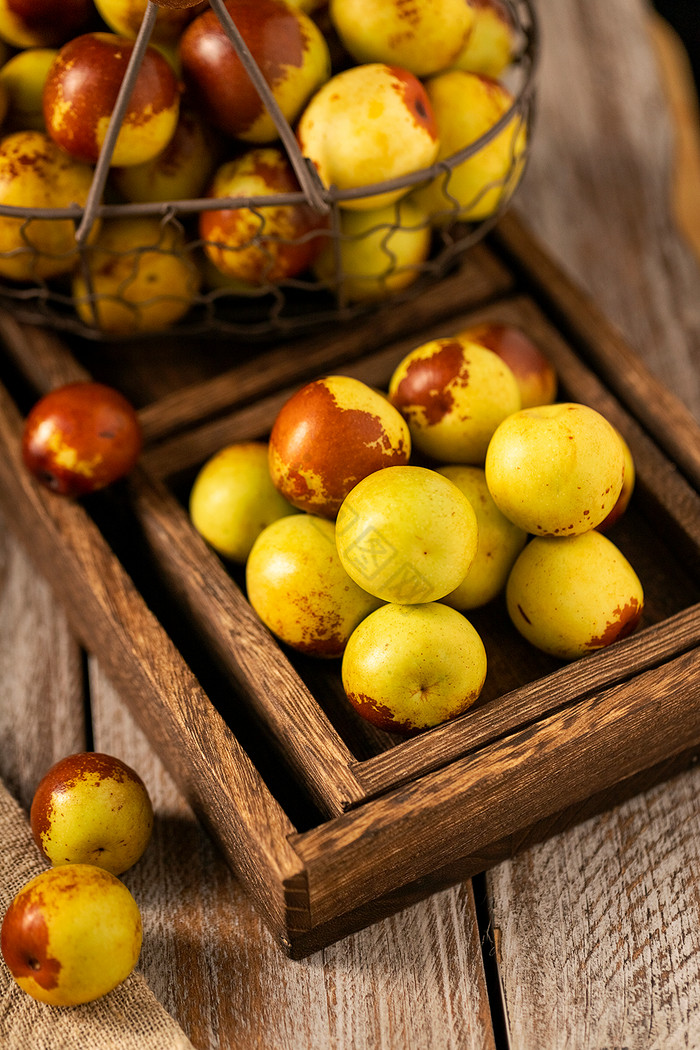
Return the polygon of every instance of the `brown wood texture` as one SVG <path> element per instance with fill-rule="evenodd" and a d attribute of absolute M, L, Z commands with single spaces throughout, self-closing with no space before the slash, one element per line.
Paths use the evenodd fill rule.
<path fill-rule="evenodd" d="M 193 804 L 260 907 L 277 938 L 298 956 L 324 944 L 329 931 L 339 936 L 380 915 L 405 903 L 400 891 L 422 880 L 426 892 L 431 873 L 462 862 L 465 874 L 478 872 L 485 856 L 499 857 L 493 845 L 544 819 L 696 744 L 696 704 L 677 704 L 679 673 L 686 689 L 697 656 L 675 632 L 675 647 L 654 649 L 653 632 L 647 639 L 649 670 L 628 664 L 627 676 L 610 690 L 605 676 L 588 680 L 587 695 L 573 693 L 564 709 L 547 716 L 531 706 L 528 724 L 516 729 L 506 719 L 487 745 L 441 768 L 396 791 L 365 805 L 349 816 L 297 833 L 257 779 L 245 756 L 80 506 L 47 495 L 22 472 L 18 454 L 20 423 L 7 397 L 3 406 L 3 492 L 16 517 L 15 526 L 30 537 L 39 563 L 69 607 L 74 628 L 91 651 L 99 654 Z M 335 797 L 338 812 L 362 796 L 342 746 L 313 716 L 313 706 L 283 668 L 269 639 L 239 596 L 218 647 L 220 657 L 228 644 L 236 653 L 238 676 L 248 694 L 280 701 L 282 737 L 313 757 L 318 769 L 304 782 L 325 802 Z M 183 512 L 178 519 L 145 475 L 136 470 L 131 486 L 147 507 L 139 518 L 160 537 L 159 559 L 173 565 L 172 577 L 183 592 L 187 581 L 198 581 L 198 607 L 190 603 L 194 616 L 216 622 L 236 595 L 232 590 L 212 606 L 211 593 L 215 575 L 203 543 L 185 543 L 187 523 Z M 569 777 L 555 798 L 548 790 L 528 794 L 517 789 L 524 768 L 532 769 L 541 786 L 551 777 Z M 505 786 L 510 799 L 507 821 L 502 823 L 502 796 L 478 789 L 495 781 Z M 393 347 L 377 352 L 384 370 L 399 351 Z M 655 704 L 666 700 L 665 726 L 657 725 Z M 582 369 L 581 378 L 599 397 L 599 385 Z M 551 747 L 550 739 L 565 738 L 568 748 Z M 604 719 L 605 703 L 612 703 L 612 715 Z M 697 549 L 699 540 L 691 533 L 687 541 Z M 280 695 L 291 687 L 289 703 Z M 590 710 L 597 712 L 594 733 Z M 504 775 L 513 766 L 515 781 Z M 549 699 L 549 711 L 560 701 Z"/>
<path fill-rule="evenodd" d="M 73 630 L 91 652 L 100 653 L 103 663 L 137 717 L 145 718 L 153 745 L 177 773 L 179 784 L 202 819 L 205 811 L 227 814 L 221 822 L 221 847 L 233 828 L 227 856 L 275 930 L 282 936 L 285 925 L 282 882 L 296 872 L 297 860 L 285 841 L 294 828 L 263 786 L 259 775 L 212 704 L 83 508 L 73 501 L 57 499 L 34 483 L 22 466 L 20 455 L 21 419 L 4 390 L 0 399 L 0 443 L 5 451 L 0 460 L 0 488 L 7 513 L 18 533 L 31 536 L 30 550 L 38 570 L 51 578 L 55 593 L 63 598 Z M 250 830 L 248 852 L 236 850 L 237 831 L 246 825 Z M 163 705 L 153 706 L 159 696 Z"/>
<path fill-rule="evenodd" d="M 124 877 L 141 905 L 148 933 L 139 966 L 157 997 L 181 1023 L 197 1048 L 213 1046 L 236 1050 L 241 1047 L 280 1046 L 316 1048 L 350 1046 L 371 1050 L 389 1037 L 399 1045 L 450 1045 L 493 1049 L 477 932 L 473 920 L 474 904 L 469 883 L 459 893 L 435 897 L 402 916 L 358 933 L 302 964 L 284 958 L 248 897 L 202 830 L 96 661 L 91 661 L 90 676 L 95 745 L 109 753 L 126 756 L 148 775 L 148 786 L 158 813 L 154 840 L 142 862 Z M 448 947 L 458 955 L 459 966 L 451 966 Z M 175 973 L 187 974 L 187 979 L 172 980 Z M 442 912 L 452 921 L 446 928 Z"/>
<path fill-rule="evenodd" d="M 456 855 L 456 846 L 481 858 L 490 844 L 527 826 L 533 818 L 544 818 L 668 757 L 681 733 L 688 747 L 700 744 L 700 726 L 695 705 L 686 703 L 687 680 L 700 659 L 700 650 L 696 648 L 617 686 L 603 690 L 482 748 L 472 754 L 337 819 L 290 839 L 305 863 L 314 917 L 321 923 L 336 913 L 338 897 L 347 895 L 360 904 L 392 888 L 393 868 L 421 845 L 411 869 L 416 877 L 428 875 L 431 869 L 445 864 Z M 469 827 L 455 837 L 453 830 L 463 812 L 469 812 Z M 372 864 L 373 854 L 381 852 L 383 866 Z M 644 706 L 638 705 L 639 692 L 651 699 Z M 365 874 L 370 868 L 374 870 L 371 885 Z M 647 743 L 643 752 L 637 745 L 641 738 Z M 670 716 L 679 713 L 680 723 Z"/>
<path fill-rule="evenodd" d="M 680 636 L 668 630 L 647 635 L 647 654 L 641 665 L 614 671 L 617 685 L 610 686 L 609 670 L 588 679 L 585 694 L 570 692 L 562 709 L 557 694 L 531 704 L 524 723 L 521 708 L 514 723 L 498 711 L 487 743 L 461 758 L 469 732 L 467 718 L 457 744 L 433 753 L 415 781 L 396 790 L 385 782 L 386 796 L 367 803 L 344 747 L 243 600 L 216 570 L 217 562 L 192 530 L 185 515 L 142 470 L 135 470 L 130 486 L 140 521 L 177 597 L 184 595 L 191 620 L 205 621 L 218 659 L 233 668 L 240 692 L 254 702 L 314 799 L 334 814 L 362 802 L 352 814 L 296 832 L 207 697 L 81 507 L 45 494 L 22 470 L 18 452 L 20 421 L 5 396 L 0 480 L 18 530 L 31 537 L 34 554 L 68 607 L 75 630 L 91 651 L 100 655 L 192 803 L 257 902 L 278 940 L 298 957 L 359 926 L 413 899 L 417 882 L 428 892 L 431 873 L 461 863 L 464 874 L 476 874 L 486 857 L 501 858 L 495 845 L 585 800 L 697 743 L 695 690 L 690 703 L 677 704 L 679 679 L 687 690 L 697 655 Z M 662 537 L 653 538 L 653 560 L 640 569 L 647 593 L 647 625 L 659 622 L 697 598 L 697 586 L 686 588 L 683 570 L 674 572 L 661 555 Z M 569 396 L 595 404 L 624 429 L 635 429 L 600 382 L 560 344 L 553 353 Z M 699 562 L 698 497 L 676 476 L 674 490 L 655 498 Z M 347 367 L 383 383 L 405 350 L 405 339 Z M 654 445 L 647 440 L 639 473 L 639 488 L 655 493 Z M 548 789 L 528 793 L 523 769 L 531 769 L 539 783 L 568 778 L 555 797 Z M 651 587 L 655 573 L 663 593 L 673 579 L 678 607 L 669 606 Z M 504 824 L 502 794 L 479 790 L 495 781 L 505 785 L 510 801 Z M 229 699 L 229 720 L 240 734 L 247 720 Z M 665 724 L 657 724 L 656 704 L 667 701 Z M 526 658 L 522 672 L 528 681 L 538 677 Z M 449 322 L 458 329 L 469 321 L 459 314 Z M 512 668 L 515 636 L 511 630 L 509 662 Z M 558 736 L 566 740 L 567 747 L 550 746 Z M 644 540 L 632 560 L 638 563 L 644 551 Z M 627 645 L 618 648 L 624 666 Z M 37 341 L 28 332 L 28 348 Z M 504 773 L 514 767 L 514 781 Z"/>
<path fill-rule="evenodd" d="M 305 771 L 305 781 L 315 801 L 329 814 L 340 813 L 364 796 L 351 768 L 352 754 L 330 724 L 315 699 L 248 604 L 242 592 L 222 567 L 221 561 L 192 529 L 186 512 L 166 489 L 152 480 L 145 472 L 138 472 L 130 481 L 131 493 L 146 536 L 175 594 L 195 624 L 205 625 L 212 652 L 260 716 L 265 730 L 273 735 L 282 754 L 288 757 L 293 769 Z"/>
<path fill-rule="evenodd" d="M 464 296 L 465 283 L 468 289 L 465 299 L 475 303 L 506 289 L 511 282 L 510 274 L 491 254 L 478 245 L 475 251 L 464 258 L 457 277 L 449 276 L 438 284 L 429 284 L 399 309 L 383 312 L 379 318 L 372 314 L 337 330 L 331 343 L 325 330 L 301 341 L 293 341 L 256 353 L 245 368 L 238 366 L 191 385 L 185 390 L 167 394 L 143 409 L 141 416 L 145 434 L 151 439 L 162 437 L 196 421 L 229 409 L 232 405 L 262 398 L 268 388 L 277 389 L 286 382 L 293 385 L 322 370 L 334 369 L 345 361 L 386 341 L 412 332 L 452 311 L 456 294 Z"/>
<path fill-rule="evenodd" d="M 584 664 L 580 675 L 565 671 L 498 700 L 513 679 L 519 642 L 513 631 L 504 637 L 499 622 L 502 610 L 477 620 L 486 624 L 491 653 L 501 643 L 509 652 L 505 676 L 497 674 L 497 660 L 490 664 L 489 701 L 450 726 L 389 751 L 366 772 L 363 763 L 356 765 L 357 784 L 347 767 L 351 758 L 288 664 L 280 656 L 250 612 L 235 581 L 193 531 L 185 510 L 164 488 L 140 473 L 132 483 L 139 518 L 174 593 L 184 602 L 194 622 L 202 624 L 218 659 L 243 686 L 280 746 L 326 812 L 339 812 L 363 798 L 362 784 L 370 794 L 435 767 L 475 747 L 481 732 L 495 737 L 526 716 L 533 721 L 543 705 L 557 706 L 561 693 L 573 697 L 573 690 L 559 684 L 559 680 L 581 683 L 588 676 L 588 689 L 595 687 L 591 664 Z M 469 314 L 459 314 L 441 322 L 456 331 L 474 321 L 493 318 L 520 324 L 536 337 L 556 366 L 565 395 L 595 405 L 623 430 L 638 463 L 637 500 L 643 517 L 655 516 L 661 520 L 662 535 L 674 533 L 673 547 L 683 539 L 696 568 L 700 568 L 700 497 L 679 476 L 677 471 L 580 360 L 527 298 L 519 296 Z M 650 558 L 650 538 L 644 531 L 627 552 L 647 582 L 648 623 L 667 615 L 697 598 L 697 590 L 685 587 L 684 568 L 663 561 L 658 538 Z M 193 448 L 206 456 L 241 432 L 241 413 L 247 421 L 251 415 L 244 410 L 168 441 L 170 470 L 178 462 L 177 451 L 189 465 Z M 377 383 L 384 383 L 407 349 L 403 339 L 340 371 L 365 377 L 370 371 Z M 631 658 L 625 659 L 623 652 L 603 655 L 603 665 L 619 678 L 631 673 L 643 647 L 648 646 L 646 661 L 660 660 L 653 642 L 633 638 Z M 256 429 L 244 432 L 246 437 L 265 439 L 278 404 L 288 395 L 284 393 L 257 405 Z M 316 696 L 336 690 L 337 669 L 313 671 Z M 675 575 L 677 608 L 670 607 L 667 594 L 655 595 L 652 581 L 657 578 L 662 593 Z M 532 675 L 532 658 L 529 646 L 522 657 L 522 676 Z M 678 643 L 678 625 L 671 625 L 663 634 L 671 648 Z M 279 665 L 278 688 L 272 688 L 272 670 Z M 161 450 L 155 453 L 158 465 L 167 462 Z M 700 446 L 700 431 L 693 421 L 692 430 Z M 414 757 L 414 763 L 404 757 L 404 749 Z M 260 660 L 260 653 L 267 649 L 270 657 Z"/>
<path fill-rule="evenodd" d="M 310 1047 L 355 1047 L 370 1050 L 382 1045 L 494 1048 L 470 884 L 431 898 L 402 915 L 354 936 L 301 964 L 284 958 L 247 895 L 209 839 L 97 661 L 91 658 L 87 670 L 64 613 L 21 545 L 2 523 L 0 534 L 0 666 L 4 675 L 0 714 L 0 775 L 27 811 L 37 782 L 52 762 L 87 745 L 85 715 L 91 724 L 91 745 L 123 758 L 143 773 L 157 813 L 154 836 L 142 861 L 123 877 L 140 903 L 146 933 L 139 968 L 156 996 L 179 1022 L 197 1048 Z"/>
<path fill-rule="evenodd" d="M 478 1047 L 494 1045 L 472 893 L 467 882 L 412 907 L 297 964 L 281 958 L 237 884 L 211 849 L 150 747 L 139 735 L 122 700 L 106 682 L 94 661 L 90 674 L 95 741 L 126 756 L 151 775 L 161 820 L 144 867 L 131 873 L 148 910 L 150 936 L 141 963 L 161 998 L 181 1021 L 198 1046 Z M 693 1046 L 697 1031 L 698 944 L 697 774 L 687 774 L 500 866 L 488 878 L 493 931 L 511 1046 Z M 633 336 L 639 324 L 643 338 L 633 341 L 664 381 L 695 405 L 697 346 L 690 294 L 696 277 L 672 230 L 662 224 L 664 267 L 656 259 L 658 232 L 644 208 L 631 208 L 619 180 L 630 173 L 603 133 L 610 97 L 596 76 L 577 81 L 579 124 L 592 139 L 585 152 L 564 122 L 563 83 L 570 87 L 570 69 L 589 71 L 599 61 L 618 84 L 617 59 L 648 48 L 641 3 L 619 0 L 582 6 L 563 0 L 542 12 L 548 21 L 541 158 L 535 157 L 520 207 L 548 247 L 552 244 L 608 315 Z M 27 804 L 32 775 L 41 771 L 44 756 L 63 753 L 84 737 L 81 656 L 60 612 L 12 539 L 7 539 L 2 575 L 3 663 L 15 685 L 2 700 L 3 769 Z M 571 221 L 570 203 L 591 197 L 598 206 L 599 178 L 614 191 L 583 232 Z M 627 102 L 628 83 L 638 105 L 655 82 L 655 69 L 644 61 L 619 94 Z M 679 704 L 688 656 L 681 656 L 663 686 L 670 703 Z M 620 755 L 625 759 L 624 724 L 614 706 L 625 684 L 614 685 L 606 712 L 617 727 Z M 527 780 L 528 735 L 516 739 L 514 774 Z M 322 842 L 301 837 L 310 860 L 323 864 Z M 153 435 L 169 433 L 177 408 L 154 420 Z M 364 849 L 360 813 L 341 818 Z M 667 190 L 664 180 L 650 182 L 650 200 L 664 204 Z M 642 216 L 647 218 L 641 251 L 619 250 L 625 236 L 639 249 Z M 44 687 L 51 680 L 52 720 L 45 723 Z M 623 141 L 638 165 L 643 138 Z M 555 713 L 546 741 L 561 748 Z M 588 786 L 579 766 L 571 798 Z M 642 257 L 656 279 L 639 284 Z M 544 787 L 526 781 L 522 804 Z M 628 112 L 613 111 L 619 128 L 628 128 Z M 574 803 L 568 818 L 574 824 L 583 807 Z M 645 324 L 664 335 L 659 348 Z M 656 98 L 650 114 L 661 120 L 662 108 Z M 552 170 L 562 171 L 560 184 L 552 184 Z M 27 656 L 18 670 L 17 645 Z M 603 160 L 603 174 L 586 166 Z M 657 683 L 664 669 L 648 668 Z"/>
<path fill-rule="evenodd" d="M 684 403 L 696 419 L 700 416 L 700 277 L 697 264 L 697 169 L 687 164 L 689 134 L 691 155 L 697 155 L 698 125 L 687 117 L 697 104 L 679 42 L 661 26 L 675 57 L 659 66 L 646 3 L 594 0 L 584 5 L 562 0 L 555 4 L 540 3 L 543 39 L 539 117 L 540 133 L 518 210 L 556 260 L 618 328 L 635 352 Z M 555 1050 L 566 1045 L 588 1050 L 609 1045 L 669 1049 L 700 1044 L 699 968 L 700 864 L 699 773 L 697 767 L 494 868 L 487 877 L 493 934 L 509 1042 L 520 1050 Z M 671 97 L 683 103 L 683 123 L 674 125 L 666 100 L 669 75 Z M 698 449 L 688 448 L 685 455 L 697 458 Z M 621 381 L 634 383 L 621 367 Z"/>
<path fill-rule="evenodd" d="M 695 606 L 628 640 L 614 650 L 599 654 L 595 661 L 581 661 L 575 668 L 563 667 L 527 685 L 481 705 L 451 726 L 438 727 L 432 731 L 428 740 L 408 740 L 399 748 L 382 752 L 358 765 L 358 775 L 368 794 L 378 793 L 413 779 L 421 774 L 445 765 L 453 758 L 473 752 L 552 713 L 556 709 L 563 708 L 574 699 L 584 697 L 606 686 L 613 685 L 665 660 L 674 653 L 682 652 L 686 647 L 694 650 L 700 643 L 700 610 Z"/>
<path fill-rule="evenodd" d="M 3 685 L 0 713 L 0 775 L 17 800 L 28 810 L 37 783 L 45 770 L 65 754 L 84 749 L 88 733 L 83 702 L 83 660 L 79 644 L 70 630 L 63 608 L 57 603 L 48 583 L 38 574 L 4 520 L 0 538 L 0 663 Z"/>

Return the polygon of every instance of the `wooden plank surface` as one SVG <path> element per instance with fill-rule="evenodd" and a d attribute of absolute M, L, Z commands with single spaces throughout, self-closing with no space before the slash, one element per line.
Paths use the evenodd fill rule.
<path fill-rule="evenodd" d="M 47 584 L 37 574 L 25 553 L 3 522 L 0 535 L 0 672 L 2 684 L 0 710 L 0 775 L 17 800 L 28 810 L 37 781 L 51 764 L 68 753 L 84 749 L 87 739 L 83 698 L 83 660 L 80 648 L 71 633 L 63 611 L 56 603 Z"/>
<path fill-rule="evenodd" d="M 679 237 L 676 216 L 693 217 L 687 201 L 679 208 L 679 146 L 666 103 L 665 77 L 673 75 L 673 98 L 694 99 L 686 79 L 676 80 L 677 63 L 658 65 L 647 5 L 636 0 L 560 0 L 555 4 L 541 2 L 543 44 L 538 139 L 517 211 L 620 330 L 652 370 L 700 417 L 700 275 L 692 245 L 699 243 L 697 225 Z M 518 1050 L 615 1047 L 675 1049 L 700 1045 L 700 769 L 695 769 L 496 868 L 486 878 L 510 1045 Z M 684 135 L 698 130 L 686 121 Z M 699 184 L 691 181 L 697 206 Z"/>
<path fill-rule="evenodd" d="M 0 667 L 4 673 L 0 704 L 0 774 L 27 810 L 38 778 L 54 760 L 87 744 L 127 760 L 143 775 L 155 804 L 157 818 L 153 839 L 142 861 L 124 876 L 143 910 L 145 937 L 139 968 L 160 1001 L 175 1016 L 197 1048 L 303 1048 L 464 1047 L 494 1050 L 471 885 L 439 895 L 299 963 L 284 958 L 253 906 L 199 825 L 96 660 L 91 660 L 84 680 L 82 656 L 62 613 L 18 543 L 3 525 L 0 534 Z M 83 733 L 87 698 L 91 708 L 92 739 Z"/>
<path fill-rule="evenodd" d="M 381 1046 L 447 1046 L 492 1047 L 470 886 L 438 896 L 404 915 L 381 923 L 300 963 L 283 958 L 258 916 L 203 833 L 197 827 L 161 765 L 93 661 L 92 668 L 93 713 L 96 745 L 114 754 L 128 754 L 146 771 L 158 813 L 155 841 L 144 860 L 125 877 L 137 898 L 145 902 L 145 921 L 150 931 L 139 966 L 157 997 L 182 1023 L 196 1046 L 235 1049 L 252 1047 L 352 1047 L 368 1050 Z M 188 977 L 172 980 L 177 973 Z"/>
<path fill-rule="evenodd" d="M 84 675 L 83 657 L 61 611 L 12 536 L 0 531 L 0 734 L 0 773 L 26 808 L 38 778 L 51 761 L 87 743 L 119 755 L 140 769 L 156 800 L 159 821 L 145 860 L 128 877 L 145 911 L 146 935 L 140 970 L 198 1048 L 337 1050 L 474 1050 L 509 1045 L 517 1050 L 624 1046 L 668 1050 L 700 1044 L 700 815 L 697 804 L 700 770 L 692 771 L 493 870 L 487 880 L 491 927 L 484 946 L 487 968 L 497 959 L 506 1025 L 499 1025 L 500 994 L 486 983 L 477 917 L 483 885 L 460 884 L 303 961 L 290 962 L 276 949 L 251 904 L 210 844 L 95 660 Z M 536 149 L 518 204 L 519 213 L 620 328 L 658 376 L 700 415 L 700 279 L 694 254 L 673 230 L 669 203 L 674 142 L 649 36 L 646 0 L 539 0 L 544 45 Z M 91 704 L 93 737 L 85 733 L 86 696 Z"/>

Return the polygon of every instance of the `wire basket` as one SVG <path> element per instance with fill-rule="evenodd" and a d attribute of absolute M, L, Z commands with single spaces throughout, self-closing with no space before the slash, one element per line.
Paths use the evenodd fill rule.
<path fill-rule="evenodd" d="M 530 0 L 500 0 L 518 33 L 518 47 L 503 79 L 511 101 L 498 120 L 468 146 L 420 170 L 348 191 L 323 185 L 312 162 L 302 154 L 296 133 L 283 116 L 264 77 L 225 6 L 225 0 L 208 0 L 274 123 L 279 139 L 270 146 L 288 161 L 298 186 L 289 192 L 250 196 L 213 196 L 143 203 L 110 199 L 106 193 L 116 141 L 160 8 L 149 0 L 83 205 L 64 208 L 22 208 L 0 203 L 0 217 L 12 218 L 20 227 L 22 243 L 7 253 L 0 251 L 0 303 L 21 320 L 96 341 L 173 334 L 221 337 L 227 335 L 253 339 L 292 335 L 351 320 L 385 305 L 396 306 L 423 286 L 445 277 L 462 255 L 490 231 L 508 207 L 524 170 L 531 142 L 535 100 L 534 77 L 538 47 L 537 25 Z M 201 235 L 202 215 L 241 208 L 253 221 L 254 231 L 247 245 L 270 259 L 253 281 L 232 280 L 211 263 L 221 245 Z M 275 275 L 272 245 L 276 249 L 283 237 L 265 230 L 271 208 L 304 206 L 323 219 L 315 230 L 288 243 L 296 248 L 311 236 L 321 241 L 325 267 L 310 266 L 292 275 Z M 177 283 L 151 300 L 132 301 L 117 289 L 105 295 L 94 281 L 96 251 L 111 254 L 123 270 L 124 290 L 142 265 L 177 255 L 184 267 L 185 289 L 177 292 Z M 40 221 L 74 225 L 73 267 L 58 277 L 44 276 L 29 226 Z M 509 143 L 507 162 L 492 179 L 480 183 L 471 202 L 455 198 L 449 186 L 456 170 L 504 135 Z M 124 248 L 94 240 L 101 224 L 150 218 L 153 238 Z M 347 272 L 343 245 L 359 238 L 372 238 L 382 265 L 370 274 Z M 361 232 L 346 229 L 353 198 L 379 198 L 391 192 L 400 197 L 391 207 L 366 211 Z M 438 222 L 434 212 L 409 211 L 413 193 L 430 183 L 444 187 Z M 29 275 L 19 279 L 1 276 L 4 258 L 29 256 Z M 405 262 L 397 248 L 399 232 L 422 239 L 420 256 Z M 117 321 L 105 320 L 116 312 Z"/>

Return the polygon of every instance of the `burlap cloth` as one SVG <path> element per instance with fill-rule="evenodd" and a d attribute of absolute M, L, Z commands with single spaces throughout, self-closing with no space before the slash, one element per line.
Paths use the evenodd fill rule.
<path fill-rule="evenodd" d="M 0 955 L 0 1050 L 136 1050 L 195 1050 L 185 1034 L 155 998 L 142 976 L 135 972 L 120 986 L 101 999 L 81 1006 L 57 1008 L 35 1001 L 18 987 Z M 0 780 L 0 922 L 15 894 L 27 881 L 46 867 L 33 841 L 26 816 Z"/>

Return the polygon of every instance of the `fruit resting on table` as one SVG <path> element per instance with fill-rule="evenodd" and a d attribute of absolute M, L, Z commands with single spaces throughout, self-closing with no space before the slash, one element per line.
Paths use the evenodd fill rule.
<path fill-rule="evenodd" d="M 138 960 L 143 939 L 140 909 L 127 887 L 117 877 L 140 859 L 149 842 L 153 825 L 153 807 L 146 786 L 134 769 L 112 755 L 90 752 L 67 755 L 46 771 L 35 791 L 30 812 L 30 822 L 38 852 L 53 865 L 27 882 L 17 893 L 4 914 L 0 939 L 0 951 L 15 981 L 30 997 L 54 1006 L 75 1006 L 101 998 L 130 976 Z"/>
<path fill-rule="evenodd" d="M 354 377 L 327 376 L 297 389 L 279 409 L 266 444 L 255 444 L 258 473 L 265 459 L 269 475 L 251 484 L 250 444 L 230 445 L 203 464 L 189 498 L 192 523 L 229 564 L 245 562 L 244 582 L 252 608 L 283 645 L 311 657 L 336 658 L 347 700 L 360 716 L 386 731 L 410 735 L 467 712 L 483 691 L 491 638 L 482 637 L 465 614 L 488 605 L 502 618 L 503 627 L 559 661 L 575 660 L 625 637 L 640 624 L 644 603 L 642 584 L 621 550 L 599 530 L 611 530 L 629 506 L 635 480 L 633 455 L 618 429 L 589 405 L 555 400 L 558 375 L 530 333 L 496 320 L 412 348 L 395 366 L 383 392 Z M 224 539 L 256 535 L 246 559 Z"/>
<path fill-rule="evenodd" d="M 102 868 L 88 864 L 68 864 L 46 870 L 28 882 L 15 896 L 4 917 L 0 942 L 3 958 L 18 985 L 33 998 L 54 1006 L 74 1006 L 101 998 L 126 979 L 137 964 L 142 942 L 142 924 L 138 905 L 124 883 Z"/>
<path fill-rule="evenodd" d="M 30 811 L 30 824 L 37 846 L 54 867 L 69 863 L 83 863 L 96 865 L 118 876 L 133 866 L 143 854 L 149 842 L 153 825 L 153 809 L 147 789 L 136 771 L 114 756 L 93 752 L 80 752 L 61 759 L 48 770 L 36 788 Z"/>
<path fill-rule="evenodd" d="M 379 300 L 408 287 L 426 270 L 444 226 L 487 218 L 505 206 L 520 178 L 527 138 L 526 117 L 516 107 L 497 136 L 458 164 L 450 158 L 486 133 L 514 104 L 509 74 L 518 60 L 519 34 L 501 0 L 417 0 L 407 21 L 401 0 L 227 0 L 226 9 L 275 101 L 269 112 L 222 24 L 207 0 L 171 0 L 160 5 L 114 147 L 101 198 L 106 204 L 193 201 L 177 218 L 154 215 L 154 222 L 173 225 L 168 235 L 154 236 L 148 224 L 126 227 L 114 268 L 133 268 L 135 251 L 173 252 L 177 266 L 197 274 L 180 286 L 177 276 L 167 297 L 156 288 L 148 308 L 134 309 L 132 290 L 99 277 L 86 289 L 85 274 L 100 274 L 102 244 L 92 245 L 100 222 L 78 252 L 73 219 L 35 219 L 22 226 L 26 209 L 83 207 L 147 4 L 142 0 L 36 0 L 22 7 L 0 0 L 0 204 L 19 208 L 22 214 L 0 217 L 0 278 L 18 285 L 45 285 L 57 295 L 79 297 L 78 318 L 90 328 L 118 336 L 168 330 L 190 311 L 201 295 L 251 297 L 288 281 L 352 304 Z M 296 138 L 317 191 L 331 187 L 340 199 L 332 235 L 328 213 L 299 185 L 300 167 L 287 147 Z M 241 200 L 241 206 L 209 208 L 211 198 Z M 429 170 L 436 160 L 442 161 L 440 177 L 431 180 Z M 382 188 L 392 178 L 404 179 L 397 187 Z M 72 275 L 79 288 L 64 287 Z"/>
<path fill-rule="evenodd" d="M 130 402 L 117 390 L 104 384 L 86 381 L 67 384 L 56 388 L 38 400 L 31 409 L 24 424 L 22 439 L 22 456 L 25 467 L 41 484 L 56 494 L 71 497 L 83 496 L 106 487 L 126 475 L 136 464 L 142 448 L 142 432 L 137 414 Z"/>

